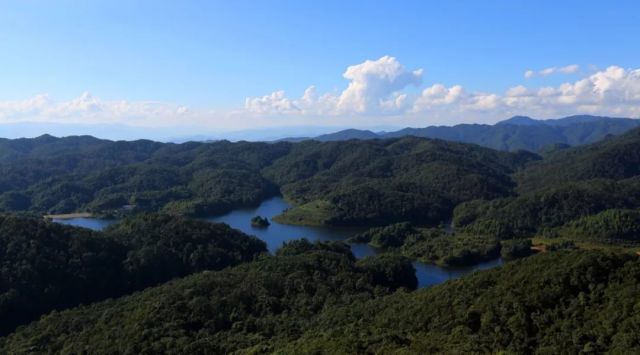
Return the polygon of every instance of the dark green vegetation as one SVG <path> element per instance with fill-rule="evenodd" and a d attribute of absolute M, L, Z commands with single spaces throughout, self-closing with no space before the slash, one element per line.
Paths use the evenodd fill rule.
<path fill-rule="evenodd" d="M 640 210 L 624 210 L 614 209 L 604 211 L 597 214 L 584 217 L 575 220 L 556 230 L 554 236 L 578 240 L 584 239 L 593 241 L 636 246 L 640 244 Z"/>
<path fill-rule="evenodd" d="M 373 257 L 356 262 L 345 244 L 326 243 L 315 245 L 305 241 L 297 241 L 282 248 L 277 256 L 267 256 L 256 262 L 217 272 L 205 272 L 122 298 L 58 313 L 54 313 L 8 337 L 0 352 L 16 354 L 30 352 L 155 354 L 162 353 L 228 353 L 242 349 L 248 351 L 261 352 L 268 351 L 270 342 L 299 338 L 323 310 L 332 306 L 356 304 L 387 295 L 399 288 L 415 289 L 416 283 L 413 267 L 407 259 L 395 257 Z"/>
<path fill-rule="evenodd" d="M 410 137 L 384 140 L 263 144 L 259 143 L 163 144 L 148 142 L 108 142 L 85 137 L 0 141 L 0 201 L 4 210 L 29 212 L 116 211 L 164 211 L 172 214 L 139 214 L 100 233 L 60 226 L 37 219 L 12 216 L 0 218 L 0 317 L 4 338 L 0 339 L 0 353 L 320 353 L 636 353 L 640 352 L 640 258 L 622 247 L 640 245 L 640 128 L 578 149 L 555 145 L 541 154 L 500 152 L 471 145 Z M 353 238 L 387 252 L 357 261 L 346 243 L 311 243 L 305 239 L 289 242 L 274 255 L 267 255 L 264 243 L 227 227 L 190 220 L 176 215 L 207 215 L 250 204 L 279 191 L 297 205 L 278 219 L 289 222 L 337 225 L 381 225 Z M 448 265 L 467 265 L 500 256 L 511 261 L 502 267 L 415 292 L 417 282 L 411 260 Z M 608 251 L 582 251 L 586 244 L 611 246 Z M 425 227 L 447 223 L 453 215 L 453 231 Z M 532 239 L 550 241 L 534 247 L 541 253 L 532 256 Z M 516 124 L 534 124 L 520 118 Z"/>
<path fill-rule="evenodd" d="M 327 309 L 301 338 L 290 344 L 282 344 L 285 353 L 313 353 L 318 350 L 327 353 L 392 353 L 401 349 L 403 353 L 429 354 L 440 353 L 512 353 L 517 354 L 540 353 L 555 354 L 602 353 L 608 351 L 615 353 L 638 353 L 640 349 L 638 298 L 640 291 L 640 261 L 635 256 L 609 255 L 599 252 L 574 252 L 549 253 L 528 258 L 468 277 L 411 293 L 401 293 L 358 304 Z"/>
<path fill-rule="evenodd" d="M 251 224 L 253 227 L 264 228 L 268 227 L 270 224 L 270 223 L 266 217 L 256 216 L 251 219 Z"/>
<path fill-rule="evenodd" d="M 500 252 L 503 259 L 508 261 L 529 256 L 533 254 L 532 245 L 531 240 L 527 239 L 516 239 L 512 240 L 502 241 L 501 246 L 501 250 Z"/>
<path fill-rule="evenodd" d="M 319 143 L 312 141 L 294 144 L 282 142 L 275 144 L 239 142 L 164 144 L 147 141 L 125 142 L 110 142 L 87 137 L 56 138 L 44 136 L 35 139 L 0 140 L 0 211 L 29 211 L 35 213 L 65 213 L 83 211 L 114 215 L 140 211 L 163 211 L 167 213 L 194 216 L 208 216 L 225 212 L 233 208 L 255 204 L 279 192 L 299 205 L 280 219 L 285 222 L 330 225 L 385 224 L 407 220 L 422 224 L 437 224 L 450 218 L 457 203 L 474 199 L 490 199 L 514 195 L 515 184 L 510 175 L 526 163 L 539 157 L 531 153 L 515 153 L 499 152 L 471 145 L 410 137 L 400 139 Z"/>
<path fill-rule="evenodd" d="M 545 236 L 562 236 L 591 241 L 636 243 L 639 237 L 637 226 L 637 211 L 640 207 L 640 130 L 635 129 L 624 135 L 587 146 L 562 150 L 550 154 L 543 160 L 533 162 L 515 174 L 518 196 L 500 199 L 471 201 L 457 206 L 453 216 L 456 228 L 471 233 L 493 235 L 502 238 Z"/>
<path fill-rule="evenodd" d="M 636 353 L 640 350 L 638 299 L 640 292 L 640 261 L 634 256 L 580 251 L 546 253 L 420 291 L 389 293 L 401 286 L 412 288 L 412 281 L 395 278 L 396 274 L 402 275 L 412 266 L 405 260 L 391 257 L 373 258 L 355 263 L 350 255 L 339 252 L 341 248 L 329 245 L 317 248 L 302 241 L 291 250 L 285 247 L 281 255 L 217 272 L 205 272 L 122 298 L 51 314 L 0 341 L 0 351 L 4 353 L 183 353 L 392 353 L 399 350 L 405 353 L 537 353 L 569 353 L 593 352 Z"/>
<path fill-rule="evenodd" d="M 179 217 L 160 215 L 140 215 L 113 226 L 103 233 L 46 222 L 40 219 L 6 216 L 0 216 L 0 320 L 0 335 L 5 334 L 13 329 L 55 309 L 62 309 L 122 295 L 176 278 L 204 270 L 216 270 L 252 260 L 266 251 L 265 243 L 221 224 L 212 224 Z"/>
<path fill-rule="evenodd" d="M 30 211 L 40 213 L 63 213 L 86 211 L 116 215 L 123 211 L 156 211 L 163 210 L 169 213 L 191 215 L 209 215 L 223 213 L 237 207 L 257 204 L 267 197 L 278 194 L 278 187 L 261 176 L 260 170 L 277 158 L 287 153 L 290 148 L 290 144 L 242 143 L 218 142 L 211 144 L 198 143 L 166 144 L 148 141 L 115 142 L 86 137 L 53 138 L 49 135 L 33 139 L 0 140 L 0 211 Z"/>
<path fill-rule="evenodd" d="M 325 134 L 312 139 L 320 141 L 333 141 L 355 139 L 393 138 L 408 136 L 442 139 L 452 141 L 472 143 L 499 150 L 514 151 L 522 149 L 534 152 L 567 146 L 574 146 L 592 143 L 600 140 L 610 135 L 620 135 L 631 129 L 640 126 L 640 120 L 591 116 L 575 116 L 552 120 L 535 120 L 528 117 L 517 116 L 494 125 L 462 124 L 451 127 L 445 126 L 432 126 L 424 128 L 407 128 L 393 132 L 374 133 L 370 131 L 349 129 L 331 134 Z"/>
<path fill-rule="evenodd" d="M 528 162 L 539 158 L 535 154 L 523 152 L 515 153 L 500 152 L 470 145 L 410 137 L 400 139 L 334 142 L 323 143 L 310 141 L 295 144 L 288 155 L 278 160 L 264 170 L 265 176 L 279 185 L 284 196 L 297 205 L 277 220 L 289 223 L 339 225 L 383 225 L 396 222 L 408 221 L 420 224 L 438 224 L 449 219 L 454 207 L 461 202 L 476 199 L 491 199 L 513 195 L 515 186 L 510 174 Z"/>
<path fill-rule="evenodd" d="M 401 254 L 412 259 L 427 263 L 432 263 L 445 266 L 467 266 L 494 259 L 500 255 L 501 247 L 500 241 L 493 237 L 475 236 L 460 234 L 449 235 L 437 229 L 416 229 L 410 224 L 405 222 L 377 228 L 373 228 L 350 239 L 354 243 L 365 243 L 388 252 Z"/>

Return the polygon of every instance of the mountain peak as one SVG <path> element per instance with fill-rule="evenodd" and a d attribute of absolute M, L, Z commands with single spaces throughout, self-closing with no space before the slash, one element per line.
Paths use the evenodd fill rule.
<path fill-rule="evenodd" d="M 495 125 L 508 124 L 526 126 L 542 125 L 545 123 L 542 121 L 533 119 L 527 116 L 514 116 L 510 118 L 499 122 Z"/>
<path fill-rule="evenodd" d="M 333 133 L 321 135 L 314 138 L 315 140 L 322 141 L 334 141 L 338 140 L 361 139 L 371 139 L 380 138 L 379 135 L 371 131 L 367 130 L 350 129 L 347 129 Z"/>

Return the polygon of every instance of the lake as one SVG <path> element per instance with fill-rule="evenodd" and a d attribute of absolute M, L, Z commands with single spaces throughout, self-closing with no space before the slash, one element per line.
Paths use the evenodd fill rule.
<path fill-rule="evenodd" d="M 208 222 L 225 223 L 248 234 L 254 235 L 265 242 L 270 252 L 277 250 L 284 242 L 295 239 L 306 238 L 312 241 L 344 240 L 367 229 L 365 228 L 339 227 L 317 227 L 285 225 L 272 221 L 272 218 L 291 206 L 285 202 L 282 197 L 275 197 L 265 201 L 255 208 L 238 209 L 217 217 L 205 218 Z M 470 267 L 463 267 L 451 268 L 415 262 L 416 274 L 420 288 L 441 283 L 450 279 L 454 279 L 477 270 L 482 270 L 501 265 L 502 259 L 497 259 Z M 55 222 L 88 228 L 96 230 L 101 230 L 118 221 L 91 218 L 75 218 L 63 220 L 54 219 Z M 356 257 L 360 258 L 376 254 L 376 250 L 365 244 L 356 244 L 352 246 L 352 251 Z M 259 228 L 251 226 L 250 219 L 257 215 L 268 218 L 272 225 L 266 228 Z"/>

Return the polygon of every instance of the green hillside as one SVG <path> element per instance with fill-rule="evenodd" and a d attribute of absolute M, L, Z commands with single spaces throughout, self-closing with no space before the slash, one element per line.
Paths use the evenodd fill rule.
<path fill-rule="evenodd" d="M 640 264 L 637 257 L 596 252 L 556 252 L 532 257 L 437 286 L 412 292 L 402 291 L 390 294 L 399 285 L 412 286 L 410 280 L 398 283 L 397 276 L 409 271 L 410 265 L 399 259 L 368 260 L 356 263 L 348 255 L 328 247 L 324 248 L 308 248 L 222 271 L 202 273 L 122 298 L 51 314 L 0 341 L 0 349 L 6 353 L 176 353 L 434 353 L 504 352 L 509 353 L 571 353 L 596 352 L 633 353 L 639 351 L 637 297 L 640 287 Z"/>
<path fill-rule="evenodd" d="M 0 216 L 0 320 L 0 335 L 6 334 L 19 325 L 27 323 L 53 310 L 57 310 L 119 296 L 162 283 L 174 278 L 205 270 L 216 270 L 252 260 L 266 251 L 266 245 L 261 241 L 221 224 L 213 224 L 179 217 L 159 215 L 140 215 L 121 222 L 103 233 L 47 222 L 37 219 L 9 216 Z"/>

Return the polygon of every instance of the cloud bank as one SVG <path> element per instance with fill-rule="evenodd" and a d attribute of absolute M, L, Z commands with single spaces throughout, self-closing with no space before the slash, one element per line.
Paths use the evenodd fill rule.
<path fill-rule="evenodd" d="M 487 92 L 470 90 L 461 85 L 448 85 L 441 83 L 424 84 L 428 79 L 423 69 L 408 69 L 395 57 L 385 56 L 375 60 L 369 60 L 347 67 L 342 76 L 346 81 L 344 89 L 320 93 L 313 84 L 297 97 L 289 97 L 282 89 L 263 96 L 246 98 L 244 106 L 230 111 L 218 111 L 195 109 L 172 103 L 145 101 L 106 101 L 86 93 L 67 101 L 56 101 L 46 94 L 19 101 L 0 101 L 0 123 L 19 122 L 48 122 L 85 124 L 96 123 L 155 127 L 170 126 L 181 127 L 188 126 L 229 130 L 262 127 L 301 126 L 305 125 L 354 127 L 450 125 L 469 122 L 492 123 L 514 115 L 527 115 L 538 118 L 550 118 L 576 114 L 590 114 L 640 118 L 640 70 L 613 66 L 583 75 L 580 79 L 553 86 L 537 86 L 517 85 L 502 92 Z M 579 68 L 576 64 L 562 67 L 553 67 L 531 72 L 526 77 L 543 77 L 559 73 L 579 74 Z"/>
<path fill-rule="evenodd" d="M 123 100 L 119 101 L 104 101 L 85 92 L 78 97 L 68 101 L 57 102 L 47 94 L 43 94 L 27 99 L 19 101 L 0 101 L 0 123 L 31 121 L 29 122 L 87 123 L 118 123 L 138 125 L 163 125 L 178 121 L 186 117 L 193 118 L 194 114 L 187 107 L 174 104 L 158 102 L 132 102 Z"/>
<path fill-rule="evenodd" d="M 564 83 L 558 86 L 530 87 L 522 85 L 514 86 L 501 93 L 470 91 L 459 85 L 446 86 L 440 83 L 431 84 L 417 94 L 404 90 L 411 86 L 421 86 L 424 79 L 422 69 L 408 70 L 394 57 L 386 56 L 374 61 L 368 60 L 363 63 L 348 67 L 342 76 L 349 81 L 343 92 L 318 94 L 314 86 L 310 86 L 299 99 L 288 98 L 282 90 L 262 97 L 246 99 L 245 111 L 250 114 L 286 116 L 345 117 L 385 117 L 394 116 L 402 126 L 402 120 L 427 124 L 451 124 L 465 122 L 493 122 L 514 115 L 527 115 L 543 118 L 577 114 L 591 114 L 640 117 L 640 69 L 627 69 L 612 65 L 604 70 L 594 72 L 577 81 Z M 562 67 L 551 67 L 536 72 L 527 70 L 525 77 L 539 76 L 543 77 L 559 73 L 578 73 L 579 65 L 569 65 Z"/>

